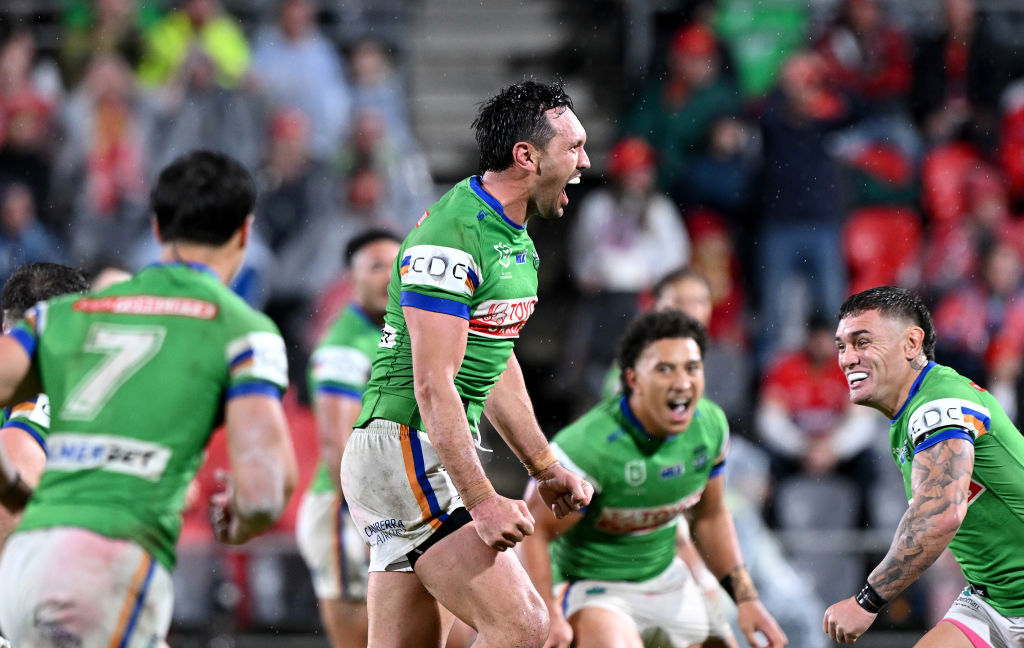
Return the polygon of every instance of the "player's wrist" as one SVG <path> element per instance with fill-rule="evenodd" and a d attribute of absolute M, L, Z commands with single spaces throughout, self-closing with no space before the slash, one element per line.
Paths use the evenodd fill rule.
<path fill-rule="evenodd" d="M 864 585 L 855 597 L 856 603 L 864 610 L 872 614 L 877 614 L 883 609 L 887 602 L 874 588 L 869 581 L 865 581 Z"/>
<path fill-rule="evenodd" d="M 724 590 L 737 605 L 747 602 L 757 601 L 759 596 L 751 578 L 744 565 L 740 565 L 734 568 L 719 580 L 719 582 Z"/>
<path fill-rule="evenodd" d="M 0 492 L 0 504 L 12 512 L 17 512 L 22 510 L 26 505 L 32 492 L 32 488 L 23 479 L 19 471 L 14 470 L 13 474 L 7 484 Z"/>
<path fill-rule="evenodd" d="M 463 501 L 463 505 L 467 510 L 471 511 L 479 504 L 497 495 L 495 490 L 489 479 L 483 477 L 470 483 L 459 489 Z"/>
<path fill-rule="evenodd" d="M 538 478 L 559 463 L 554 452 L 550 446 L 546 446 L 543 450 L 524 459 L 522 462 L 531 477 Z"/>

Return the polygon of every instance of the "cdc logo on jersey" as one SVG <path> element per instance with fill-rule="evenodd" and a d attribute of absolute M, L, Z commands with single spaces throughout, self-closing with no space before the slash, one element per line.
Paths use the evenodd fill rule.
<path fill-rule="evenodd" d="M 443 246 L 419 245 L 407 249 L 400 265 L 401 281 L 403 285 L 419 285 L 439 288 L 448 292 L 471 296 L 479 284 L 480 270 L 473 258 L 465 251 Z"/>

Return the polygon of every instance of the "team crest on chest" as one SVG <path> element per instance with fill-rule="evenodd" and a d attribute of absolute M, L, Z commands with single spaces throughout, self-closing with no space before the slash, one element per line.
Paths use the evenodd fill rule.
<path fill-rule="evenodd" d="M 508 245 L 504 243 L 501 243 L 494 246 L 494 249 L 499 253 L 498 264 L 507 269 L 510 265 L 512 260 L 512 248 Z"/>
<path fill-rule="evenodd" d="M 628 486 L 638 486 L 642 484 L 646 481 L 646 463 L 642 460 L 632 460 L 625 463 L 625 480 Z"/>

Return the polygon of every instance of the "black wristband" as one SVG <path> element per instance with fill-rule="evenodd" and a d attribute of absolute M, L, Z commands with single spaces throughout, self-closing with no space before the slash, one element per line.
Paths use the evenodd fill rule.
<path fill-rule="evenodd" d="M 735 592 L 733 583 L 733 579 L 731 574 L 727 574 L 718 580 L 724 590 L 735 603 Z"/>
<path fill-rule="evenodd" d="M 870 584 L 867 580 L 860 591 L 855 598 L 858 605 L 871 614 L 877 614 L 883 609 L 887 602 Z"/>
<path fill-rule="evenodd" d="M 27 503 L 32 491 L 31 487 L 22 479 L 20 473 L 15 472 L 13 480 L 7 486 L 0 494 L 0 504 L 13 513 L 17 513 L 23 509 Z"/>

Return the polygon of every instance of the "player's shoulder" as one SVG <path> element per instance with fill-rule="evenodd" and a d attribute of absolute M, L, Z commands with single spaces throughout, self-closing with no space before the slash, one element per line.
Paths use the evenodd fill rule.
<path fill-rule="evenodd" d="M 991 398 L 987 391 L 949 367 L 935 364 L 929 367 L 918 388 L 908 402 L 903 414 L 907 427 L 907 433 L 915 444 L 929 437 L 934 433 L 949 428 L 961 428 L 973 433 L 979 426 L 986 430 L 992 415 L 989 409 Z"/>
<path fill-rule="evenodd" d="M 486 204 L 474 189 L 472 177 L 459 182 L 426 210 L 408 236 L 406 241 L 413 242 L 437 239 L 457 241 L 472 233 L 481 231 L 480 225 L 487 213 Z"/>
<path fill-rule="evenodd" d="M 622 431 L 622 422 L 617 414 L 619 407 L 620 395 L 615 395 L 602 401 L 589 410 L 576 420 L 560 430 L 553 438 L 563 446 L 578 447 L 588 447 L 595 449 L 606 446 L 615 441 L 618 432 Z"/>
<path fill-rule="evenodd" d="M 711 430 L 722 430 L 727 431 L 728 427 L 727 417 L 723 409 L 716 403 L 705 396 L 698 401 L 696 408 L 694 421 Z"/>

